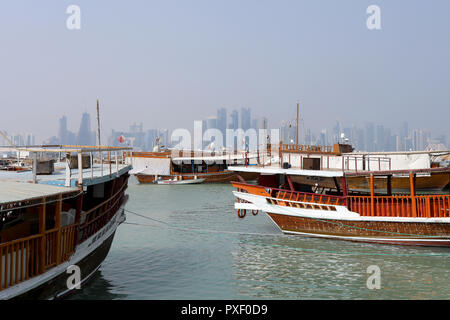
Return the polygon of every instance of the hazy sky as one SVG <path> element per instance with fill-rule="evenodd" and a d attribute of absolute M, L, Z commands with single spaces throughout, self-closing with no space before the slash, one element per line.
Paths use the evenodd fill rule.
<path fill-rule="evenodd" d="M 277 125 L 284 119 L 294 118 L 296 99 L 300 100 L 306 126 L 314 130 L 331 125 L 338 119 L 348 125 L 369 121 L 380 122 L 394 128 L 406 119 L 412 126 L 428 128 L 436 132 L 449 133 L 450 108 L 450 1 L 312 0 L 308 1 L 252 0 L 115 1 L 3 0 L 0 5 L 0 129 L 10 132 L 35 132 L 38 140 L 57 134 L 59 117 L 68 116 L 70 130 L 78 131 L 82 112 L 87 111 L 94 117 L 96 99 L 100 98 L 103 135 L 109 135 L 111 128 L 126 130 L 133 121 L 143 121 L 144 128 L 181 127 L 193 128 L 193 120 L 215 115 L 218 107 L 236 108 L 251 107 L 254 115 L 266 115 L 272 127 Z M 68 30 L 66 8 L 73 3 L 81 8 L 81 30 Z M 381 30 L 368 30 L 366 8 L 373 3 L 381 8 Z"/>

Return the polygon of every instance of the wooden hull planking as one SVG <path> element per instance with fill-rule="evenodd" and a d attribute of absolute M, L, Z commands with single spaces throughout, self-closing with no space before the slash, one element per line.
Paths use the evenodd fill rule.
<path fill-rule="evenodd" d="M 253 210 L 266 212 L 271 219 L 283 233 L 343 240 L 404 245 L 450 247 L 450 218 L 449 214 L 450 200 L 449 196 L 426 196 L 425 203 L 428 205 L 422 206 L 422 200 L 418 200 L 416 208 L 410 205 L 402 206 L 400 202 L 392 202 L 392 210 L 375 210 L 373 215 L 356 206 L 361 212 L 349 210 L 353 197 L 335 197 L 276 189 L 259 186 L 233 182 L 233 186 L 238 189 L 235 193 L 237 200 L 235 207 L 238 211 L 238 216 L 242 218 L 246 215 L 240 210 Z M 385 208 L 388 204 L 385 200 L 383 203 L 374 203 L 375 209 L 382 204 Z"/>
<path fill-rule="evenodd" d="M 402 222 L 374 221 L 358 221 L 319 219 L 308 217 L 291 216 L 287 215 L 267 212 L 273 221 L 284 233 L 343 240 L 362 242 L 422 246 L 429 246 L 450 247 L 450 223 Z"/>

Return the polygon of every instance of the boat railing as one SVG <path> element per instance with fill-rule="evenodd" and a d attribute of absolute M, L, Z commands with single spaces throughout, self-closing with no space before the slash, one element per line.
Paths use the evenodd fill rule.
<path fill-rule="evenodd" d="M 404 217 L 417 218 L 443 218 L 450 217 L 450 195 L 425 195 L 421 196 L 348 196 L 348 206 L 349 210 L 357 213 L 363 216 Z"/>
<path fill-rule="evenodd" d="M 57 265 L 57 240 L 59 229 L 60 228 L 55 228 L 45 232 L 45 244 L 46 248 L 45 253 L 45 269 L 52 267 Z"/>
<path fill-rule="evenodd" d="M 61 241 L 60 243 L 61 261 L 67 261 L 73 253 L 74 253 L 76 244 L 75 240 L 75 236 L 78 228 L 78 223 L 70 225 L 61 228 Z"/>
<path fill-rule="evenodd" d="M 334 154 L 333 146 L 315 145 L 308 145 L 288 144 L 281 144 L 280 147 L 280 151 L 283 152 L 294 152 L 315 153 L 321 153 L 319 154 L 328 153 L 332 153 Z"/>
<path fill-rule="evenodd" d="M 62 262 L 67 261 L 74 252 L 75 244 L 74 237 L 77 224 L 71 224 L 60 229 L 56 228 L 45 231 L 44 235 L 40 234 L 34 235 L 0 244 L 0 291 L 27 280 L 40 274 Z M 60 242 L 58 244 L 58 238 L 60 238 Z M 61 237 L 57 234 L 60 233 Z"/>
<path fill-rule="evenodd" d="M 120 187 L 118 191 L 108 199 L 87 211 L 82 213 L 81 216 L 79 231 L 79 239 L 78 244 L 84 241 L 94 234 L 109 222 L 112 217 L 117 211 L 123 203 L 124 199 L 124 193 L 128 183 L 124 182 Z"/>
<path fill-rule="evenodd" d="M 30 236 L 26 238 L 15 240 L 0 244 L 0 290 L 2 290 L 17 284 L 37 275 L 40 274 L 39 264 L 42 256 L 40 254 L 40 248 L 42 240 L 41 234 Z"/>
<path fill-rule="evenodd" d="M 126 156 L 132 156 L 132 147 L 98 146 L 70 145 L 43 145 L 41 146 L 10 147 L 6 148 L 13 151 L 30 153 L 30 157 L 33 161 L 33 182 L 37 182 L 37 171 L 36 173 L 38 155 L 42 157 L 45 153 L 60 160 L 65 158 L 66 167 L 65 176 L 65 186 L 71 186 L 72 175 L 71 156 L 77 157 L 77 171 L 74 176 L 77 180 L 79 186 L 83 184 L 83 179 L 89 178 L 94 179 L 94 163 L 99 164 L 100 176 L 111 175 L 114 173 L 119 173 L 119 164 L 126 165 Z M 85 155 L 89 155 L 89 162 L 90 172 L 82 165 L 86 162 L 83 159 Z"/>
<path fill-rule="evenodd" d="M 346 206 L 351 211 L 357 213 L 362 216 L 385 217 L 433 218 L 450 218 L 450 195 L 414 195 L 374 196 L 338 196 L 313 193 L 309 193 L 259 186 L 236 182 L 232 185 L 240 191 L 265 196 L 272 199 L 271 203 L 276 204 L 285 204 L 288 202 L 303 202 L 324 205 L 339 205 Z"/>
<path fill-rule="evenodd" d="M 238 191 L 248 192 L 254 194 L 264 195 L 276 201 L 282 201 L 301 202 L 321 204 L 330 205 L 345 205 L 345 197 L 341 196 L 322 194 L 302 192 L 300 191 L 294 191 L 283 189 L 269 187 L 259 186 L 238 182 L 232 182 L 233 186 L 238 189 Z"/>
<path fill-rule="evenodd" d="M 283 155 L 279 160 L 279 165 L 281 166 L 283 162 L 288 162 L 293 167 L 301 169 L 304 169 L 304 159 L 317 158 L 319 163 L 316 170 L 339 170 L 347 172 L 360 172 L 377 171 L 392 170 L 392 158 L 381 156 L 369 156 L 369 157 L 361 155 L 337 155 L 332 153 L 326 154 L 321 152 L 311 157 L 309 153 L 304 155 L 300 154 L 291 156 L 291 153 L 287 153 L 287 155 Z"/>
<path fill-rule="evenodd" d="M 333 205 L 345 205 L 345 197 L 331 195 L 294 191 L 279 189 L 272 188 L 273 192 L 273 198 L 290 201 L 311 203 Z"/>

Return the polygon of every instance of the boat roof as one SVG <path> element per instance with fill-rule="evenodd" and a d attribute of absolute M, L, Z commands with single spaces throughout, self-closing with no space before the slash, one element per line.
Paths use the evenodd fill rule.
<path fill-rule="evenodd" d="M 305 176 L 330 177 L 342 177 L 345 172 L 338 170 L 307 170 L 294 168 L 284 169 L 279 167 L 271 166 L 262 167 L 260 166 L 250 165 L 248 166 L 229 166 L 228 170 L 239 172 L 254 172 L 262 174 L 262 175 L 267 174 L 267 175 L 272 174 L 283 174 Z"/>
<path fill-rule="evenodd" d="M 190 160 L 197 161 L 195 160 L 202 161 L 218 161 L 239 160 L 245 160 L 245 156 L 241 154 L 233 155 L 235 154 L 230 154 L 228 155 L 207 156 L 201 156 L 195 157 L 197 156 L 189 157 L 180 157 L 172 158 L 173 161 L 192 161 Z M 249 155 L 248 154 L 247 159 L 255 159 L 258 157 L 255 155 Z"/>
<path fill-rule="evenodd" d="M 82 170 L 83 184 L 85 186 L 101 183 L 111 180 L 131 170 L 131 165 L 123 164 L 112 164 L 111 167 L 111 175 L 110 172 L 109 164 L 103 164 L 103 169 L 101 164 L 94 164 L 92 168 L 84 169 Z M 53 174 L 45 175 L 37 175 L 37 184 L 41 184 L 54 185 L 64 187 L 66 182 L 66 176 L 65 163 L 55 163 L 55 170 Z M 31 170 L 27 171 L 0 171 L 0 181 L 5 180 L 23 182 L 28 182 L 33 180 L 33 174 Z M 70 187 L 75 187 L 77 184 L 79 175 L 78 173 L 78 169 L 72 169 L 70 179 Z"/>
<path fill-rule="evenodd" d="M 269 175 L 272 174 L 283 174 L 303 176 L 328 177 L 337 177 L 350 176 L 367 176 L 371 175 L 378 176 L 401 175 L 410 174 L 408 173 L 419 174 L 446 173 L 450 174 L 450 167 L 442 167 L 418 169 L 393 170 L 387 171 L 383 170 L 377 171 L 352 171 L 348 170 L 344 171 L 340 170 L 325 169 L 319 170 L 307 170 L 296 168 L 283 169 L 278 166 L 265 166 L 265 167 L 254 165 L 249 165 L 247 166 L 229 166 L 228 170 L 239 172 L 252 172 Z"/>
<path fill-rule="evenodd" d="M 79 189 L 75 187 L 61 187 L 52 185 L 31 183 L 27 182 L 9 181 L 0 180 L 0 204 L 9 203 L 27 200 L 31 199 L 47 197 L 65 193 L 70 193 L 78 191 Z"/>

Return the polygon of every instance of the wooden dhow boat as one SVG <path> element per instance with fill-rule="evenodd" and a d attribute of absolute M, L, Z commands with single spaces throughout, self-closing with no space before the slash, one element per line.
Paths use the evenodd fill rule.
<path fill-rule="evenodd" d="M 154 180 L 155 185 L 156 184 L 163 185 L 181 185 L 194 184 L 198 184 L 203 183 L 205 179 L 201 179 L 197 178 L 185 180 L 179 180 L 176 178 L 172 179 L 174 180 L 170 180 L 158 179 Z"/>
<path fill-rule="evenodd" d="M 252 167 L 238 166 L 229 168 L 239 173 L 244 172 L 259 172 L 257 185 L 247 183 L 242 177 L 238 176 L 239 180 L 231 184 L 237 189 L 233 192 L 236 199 L 235 208 L 239 217 L 243 218 L 249 210 L 255 215 L 259 212 L 265 212 L 282 232 L 289 234 L 364 242 L 406 245 L 450 247 L 450 196 L 448 191 L 439 193 L 423 194 L 417 192 L 417 175 L 438 172 L 446 177 L 450 182 L 450 168 L 435 168 L 425 169 L 365 171 L 321 170 L 308 170 L 295 168 L 269 167 Z M 393 177 L 398 174 L 408 174 L 409 194 L 394 194 L 392 186 Z M 369 193 L 352 190 L 347 182 L 355 177 L 362 177 L 369 180 Z M 334 181 L 334 186 L 322 186 L 298 183 L 304 179 L 316 180 L 323 179 Z M 385 179 L 386 190 L 375 189 L 375 179 Z"/>
<path fill-rule="evenodd" d="M 228 170 L 228 166 L 247 163 L 254 158 L 244 153 L 207 152 L 203 151 L 175 151 L 146 152 L 133 152 L 126 155 L 126 161 L 134 167 L 132 172 L 140 183 L 152 183 L 163 180 L 172 181 L 176 180 L 185 181 L 193 181 L 201 178 L 203 183 L 228 183 L 236 179 L 237 174 L 233 171 Z M 244 173 L 246 180 L 256 180 L 257 174 L 255 173 Z"/>
<path fill-rule="evenodd" d="M 54 299 L 61 298 L 81 287 L 98 269 L 110 250 L 117 227 L 125 220 L 124 207 L 127 201 L 126 188 L 131 167 L 118 157 L 124 152 L 128 152 L 129 148 L 70 146 L 22 148 L 31 153 L 64 154 L 66 159 L 66 170 L 57 170 L 50 175 L 37 175 L 36 170 L 36 157 L 34 157 L 33 173 L 0 172 L 0 299 Z M 75 168 L 69 163 L 74 154 L 77 163 Z M 94 153 L 99 155 L 98 163 L 94 163 Z M 86 154 L 89 158 L 88 165 L 83 165 Z"/>
<path fill-rule="evenodd" d="M 374 171 L 390 171 L 395 172 L 390 177 L 390 185 L 394 193 L 410 193 L 409 170 L 416 170 L 416 191 L 421 192 L 436 192 L 449 189 L 450 185 L 447 174 L 438 168 L 443 167 L 439 159 L 444 159 L 450 154 L 449 150 L 435 151 L 387 152 L 354 152 L 352 146 L 347 144 L 336 144 L 332 146 L 320 146 L 285 144 L 281 143 L 278 147 L 278 166 L 310 170 L 333 170 L 361 172 Z M 327 188 L 335 186 L 335 181 L 334 177 L 306 176 L 292 176 L 293 182 L 314 187 Z M 364 192 L 370 192 L 370 185 L 369 176 L 362 175 L 347 176 L 347 187 L 352 190 Z M 377 175 L 374 181 L 374 189 L 382 192 L 387 189 L 387 180 Z M 422 168 L 427 170 L 419 172 Z M 341 183 L 338 179 L 337 183 Z"/>

